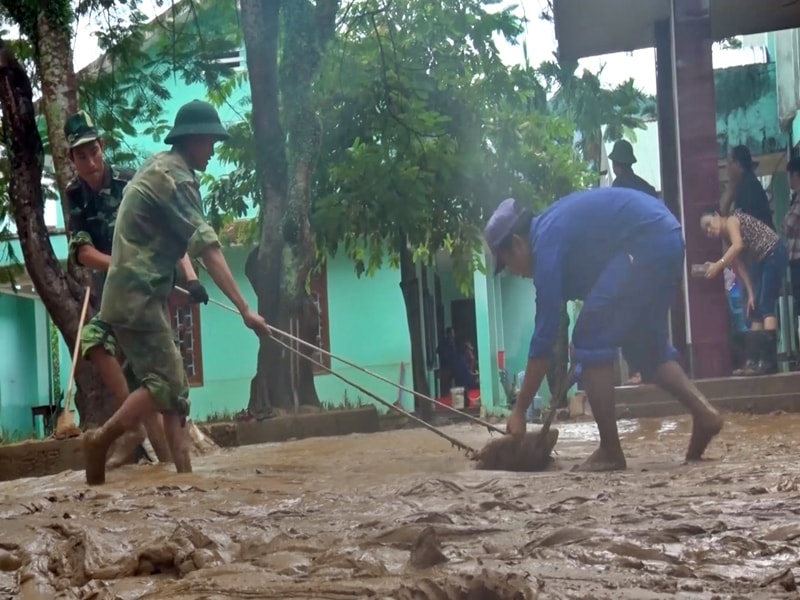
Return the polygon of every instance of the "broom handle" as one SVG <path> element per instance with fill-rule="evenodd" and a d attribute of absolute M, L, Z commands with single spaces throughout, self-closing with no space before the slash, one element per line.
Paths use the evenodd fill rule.
<path fill-rule="evenodd" d="M 558 406 L 565 398 L 570 388 L 576 365 L 572 363 L 564 379 L 560 382 L 555 395 L 551 397 L 552 404 L 541 429 L 540 430 L 540 439 L 544 439 L 550 428 Z"/>
<path fill-rule="evenodd" d="M 498 427 L 481 419 L 413 390 L 341 357 L 331 353 L 304 340 L 274 327 L 268 324 L 269 330 L 273 333 L 279 334 L 312 350 L 339 361 L 357 370 L 393 386 L 418 398 L 457 414 L 485 427 L 491 432 L 493 431 L 504 435 L 506 432 Z M 208 299 L 213 304 L 238 315 L 238 310 L 214 299 Z M 181 287 L 175 286 L 178 291 L 188 294 L 190 293 Z"/>
<path fill-rule="evenodd" d="M 87 286 L 80 316 L 76 339 L 74 344 L 73 357 L 68 384 L 67 393 L 64 402 L 64 412 L 68 412 L 69 410 L 75 372 L 80 349 L 80 339 L 90 299 L 91 288 Z"/>

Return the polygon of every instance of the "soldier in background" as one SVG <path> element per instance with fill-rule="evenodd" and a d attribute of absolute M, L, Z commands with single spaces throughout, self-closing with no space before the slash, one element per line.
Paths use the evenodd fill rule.
<path fill-rule="evenodd" d="M 69 258 L 79 265 L 92 270 L 92 307 L 99 311 L 105 281 L 110 262 L 114 229 L 124 189 L 134 174 L 134 170 L 121 168 L 106 163 L 104 156 L 104 143 L 90 115 L 81 111 L 68 118 L 64 129 L 69 147 L 69 156 L 77 175 L 68 185 L 66 190 L 69 208 L 69 216 L 67 228 L 70 239 Z M 96 316 L 85 326 L 81 336 L 81 355 L 97 366 L 101 374 L 109 371 L 101 368 L 104 361 L 123 359 L 118 353 L 116 341 L 108 326 Z M 160 419 L 158 415 L 144 423 L 148 438 L 159 460 L 168 463 L 171 458 Z M 124 462 L 145 439 L 145 432 L 140 428 L 119 442 L 109 462 L 112 467 Z M 120 405 L 127 395 L 129 386 L 139 387 L 126 364 L 123 379 L 103 381 Z M 208 297 L 193 270 L 186 273 L 187 287 L 197 301 L 207 301 Z"/>
<path fill-rule="evenodd" d="M 637 161 L 633 151 L 632 145 L 626 140 L 619 140 L 615 144 L 609 156 L 615 176 L 612 187 L 618 187 L 634 189 L 648 194 L 656 198 L 660 197 L 654 187 L 641 177 L 635 174 L 632 167 Z M 633 373 L 629 379 L 625 382 L 625 385 L 640 385 L 642 380 L 640 373 Z"/>
<path fill-rule="evenodd" d="M 637 162 L 631 144 L 625 140 L 619 140 L 615 144 L 608 158 L 612 161 L 612 166 L 615 176 L 612 186 L 639 190 L 656 198 L 660 197 L 654 187 L 645 180 L 634 173 L 632 166 Z"/>

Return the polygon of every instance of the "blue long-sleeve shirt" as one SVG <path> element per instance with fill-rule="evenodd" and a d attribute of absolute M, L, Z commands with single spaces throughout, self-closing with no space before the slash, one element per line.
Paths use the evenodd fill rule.
<path fill-rule="evenodd" d="M 631 253 L 642 245 L 651 246 L 657 241 L 657 236 L 681 229 L 681 225 L 662 201 L 638 190 L 611 187 L 592 189 L 571 194 L 559 200 L 532 221 L 529 236 L 530 245 L 534 258 L 534 283 L 536 287 L 536 310 L 535 327 L 529 350 L 529 358 L 550 358 L 559 327 L 561 308 L 564 301 L 585 299 L 598 277 L 610 260 L 621 252 Z"/>

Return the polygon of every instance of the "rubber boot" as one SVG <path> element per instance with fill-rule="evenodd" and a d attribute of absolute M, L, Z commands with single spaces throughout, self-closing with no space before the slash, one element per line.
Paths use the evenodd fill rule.
<path fill-rule="evenodd" d="M 743 369 L 744 364 L 746 360 L 746 356 L 745 343 L 747 331 L 739 331 L 732 333 L 730 340 L 731 359 L 734 370 L 734 374 Z"/>
<path fill-rule="evenodd" d="M 759 335 L 760 331 L 747 331 L 741 333 L 744 340 L 744 366 L 733 371 L 733 376 L 750 376 L 754 374 L 757 368 L 760 357 L 760 352 L 761 348 L 759 344 L 760 340 Z"/>
<path fill-rule="evenodd" d="M 777 332 L 773 330 L 758 331 L 759 335 L 760 356 L 754 375 L 769 375 L 778 373 L 777 354 Z"/>

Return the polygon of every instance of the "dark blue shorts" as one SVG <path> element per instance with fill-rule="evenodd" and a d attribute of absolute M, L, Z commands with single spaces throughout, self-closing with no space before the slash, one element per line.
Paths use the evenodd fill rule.
<path fill-rule="evenodd" d="M 685 246 L 680 230 L 674 230 L 657 237 L 651 237 L 618 254 L 609 261 L 585 299 L 575 326 L 573 336 L 575 362 L 588 366 L 614 362 L 619 347 L 632 371 L 641 373 L 643 380 L 651 380 L 660 364 L 677 357 L 677 352 L 669 343 L 669 330 L 668 315 L 671 304 L 679 289 L 684 267 Z"/>
<path fill-rule="evenodd" d="M 767 317 L 774 317 L 776 313 L 777 303 L 789 263 L 788 252 L 783 242 L 779 241 L 771 252 L 761 261 L 749 270 L 755 295 L 755 309 L 751 314 L 751 320 L 760 321 Z M 755 272 L 757 277 L 752 277 Z"/>

